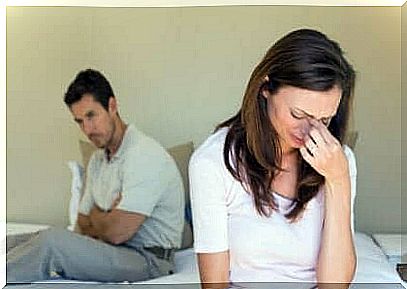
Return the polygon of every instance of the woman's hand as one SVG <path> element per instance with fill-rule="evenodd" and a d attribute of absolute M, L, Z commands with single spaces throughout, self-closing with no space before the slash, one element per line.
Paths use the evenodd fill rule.
<path fill-rule="evenodd" d="M 326 182 L 330 184 L 340 184 L 349 181 L 349 171 L 347 159 L 340 143 L 329 131 L 325 125 L 315 120 L 311 119 L 310 122 L 312 126 L 309 132 L 309 136 L 305 140 L 305 146 L 299 149 L 303 158 L 320 174 L 325 177 Z"/>
<path fill-rule="evenodd" d="M 331 288 L 348 288 L 348 284 L 352 281 L 356 266 L 356 256 L 353 241 L 351 219 L 352 210 L 351 203 L 351 185 L 348 161 L 340 143 L 328 130 L 324 125 L 314 120 L 311 120 L 312 127 L 309 133 L 309 137 L 305 141 L 305 146 L 300 148 L 300 152 L 304 159 L 319 173 L 325 177 L 325 202 L 324 223 L 318 260 L 317 271 L 318 288 L 328 288 L 330 284 L 335 285 Z M 332 260 L 338 260 L 338 262 L 332 262 Z"/>

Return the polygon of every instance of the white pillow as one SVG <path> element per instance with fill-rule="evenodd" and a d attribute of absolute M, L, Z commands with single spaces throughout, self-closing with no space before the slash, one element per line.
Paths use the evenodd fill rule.
<path fill-rule="evenodd" d="M 68 230 L 73 231 L 75 226 L 78 214 L 79 203 L 82 195 L 83 189 L 84 169 L 80 163 L 76 161 L 68 161 L 68 165 L 71 171 L 72 176 L 71 191 L 71 197 L 69 207 L 69 223 Z"/>
<path fill-rule="evenodd" d="M 355 232 L 355 243 L 357 258 L 357 268 L 353 282 L 360 283 L 368 282 L 383 283 L 401 283 L 401 280 L 395 269 L 390 263 L 381 248 L 377 246 L 371 237 L 362 232 Z M 381 288 L 388 288 L 384 286 L 380 287 Z M 396 288 L 403 288 L 401 287 L 393 287 Z"/>

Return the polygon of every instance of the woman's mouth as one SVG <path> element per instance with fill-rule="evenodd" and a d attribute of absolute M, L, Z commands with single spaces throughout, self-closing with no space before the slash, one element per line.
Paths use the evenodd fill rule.
<path fill-rule="evenodd" d="M 294 135 L 292 135 L 292 139 L 296 145 L 296 146 L 300 147 L 304 146 L 304 142 L 303 138 L 300 138 Z"/>

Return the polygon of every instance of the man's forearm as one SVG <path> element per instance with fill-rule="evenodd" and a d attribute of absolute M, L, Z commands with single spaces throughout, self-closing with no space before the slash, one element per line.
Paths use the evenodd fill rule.
<path fill-rule="evenodd" d="M 75 231 L 81 234 L 89 236 L 93 238 L 99 238 L 99 235 L 96 229 L 92 224 L 89 216 L 84 216 L 86 215 L 79 214 L 77 222 L 77 224 L 75 227 Z"/>
<path fill-rule="evenodd" d="M 77 225 L 75 229 L 78 233 L 89 236 L 93 238 L 100 239 L 106 242 L 114 244 L 122 239 L 117 240 L 119 235 L 115 228 L 117 224 L 116 219 L 107 212 L 101 210 L 98 206 L 94 205 L 89 214 L 90 215 L 85 215 L 79 214 L 78 217 Z"/>
<path fill-rule="evenodd" d="M 116 225 L 114 216 L 113 216 L 108 212 L 103 211 L 99 207 L 95 206 L 93 207 L 91 211 L 90 216 L 90 222 L 93 228 L 93 231 L 97 234 L 98 238 L 104 241 L 111 243 L 115 243 L 114 236 L 115 238 L 116 234 L 113 229 Z"/>
<path fill-rule="evenodd" d="M 91 210 L 90 217 L 90 222 L 98 236 L 102 240 L 116 245 L 127 241 L 136 233 L 139 227 L 145 220 L 145 216 L 135 213 L 130 213 L 115 209 L 114 207 L 110 212 L 105 212 L 96 206 Z"/>
<path fill-rule="evenodd" d="M 88 215 L 78 214 L 78 224 L 80 229 L 80 233 L 116 245 L 126 242 L 133 236 L 144 221 L 146 216 L 138 213 L 128 212 L 116 209 L 117 201 L 113 205 L 111 210 L 107 212 L 103 210 L 95 204 L 93 206 Z"/>

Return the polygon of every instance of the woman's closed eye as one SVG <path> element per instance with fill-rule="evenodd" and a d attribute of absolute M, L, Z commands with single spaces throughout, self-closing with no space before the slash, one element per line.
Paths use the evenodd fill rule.
<path fill-rule="evenodd" d="M 295 119 L 303 119 L 309 116 L 304 115 L 294 111 L 290 111 L 291 116 Z M 328 126 L 329 126 L 330 122 L 332 118 L 333 117 L 329 117 L 327 118 L 322 118 L 319 120 L 323 125 Z"/>
<path fill-rule="evenodd" d="M 306 116 L 303 115 L 300 115 L 297 113 L 293 111 L 291 111 L 291 116 L 296 119 L 302 119 Z"/>
<path fill-rule="evenodd" d="M 326 126 L 329 126 L 330 122 L 332 118 L 324 118 L 322 119 L 321 120 L 322 124 Z"/>

